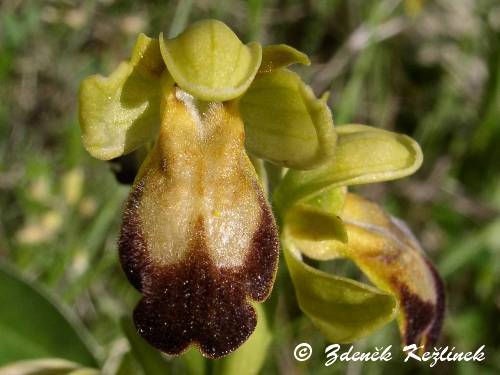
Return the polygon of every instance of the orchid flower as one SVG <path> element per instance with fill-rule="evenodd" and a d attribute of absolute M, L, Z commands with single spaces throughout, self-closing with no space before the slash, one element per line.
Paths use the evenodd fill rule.
<path fill-rule="evenodd" d="M 308 56 L 284 44 L 263 47 L 258 43 L 243 44 L 224 23 L 206 19 L 193 24 L 174 39 L 139 37 L 129 61 L 122 62 L 109 77 L 90 76 L 81 83 L 79 113 L 83 144 L 91 155 L 102 160 L 110 160 L 140 149 L 149 151 L 137 174 L 125 208 L 118 247 L 122 266 L 130 282 L 143 295 L 133 313 L 137 330 L 151 345 L 168 354 L 179 354 L 195 344 L 206 357 L 215 358 L 227 355 L 242 345 L 256 327 L 255 303 L 265 301 L 273 288 L 281 243 L 301 308 L 330 340 L 348 342 L 368 334 L 399 314 L 400 326 L 406 342 L 434 342 L 440 330 L 444 300 L 440 278 L 404 224 L 384 213 L 380 207 L 346 191 L 346 186 L 399 178 L 413 173 L 423 161 L 419 145 L 408 137 L 366 126 L 346 125 L 335 128 L 325 95 L 319 98 L 288 66 L 296 63 L 309 65 Z M 304 264 L 303 255 L 321 260 L 345 257 L 352 259 L 379 289 L 356 281 L 327 274 Z M 250 157 L 254 160 L 262 159 L 289 169 L 273 195 L 274 214 Z"/>
<path fill-rule="evenodd" d="M 299 304 L 302 309 L 331 341 L 343 343 L 351 342 L 364 336 L 397 317 L 403 341 L 406 345 L 413 344 L 428 348 L 436 342 L 441 331 L 445 305 L 444 285 L 435 268 L 426 256 L 417 240 L 403 221 L 389 215 L 379 206 L 356 194 L 348 193 L 347 186 L 371 183 L 399 178 L 412 174 L 420 167 L 423 159 L 421 150 L 417 143 L 409 137 L 363 125 L 349 124 L 336 127 L 338 137 L 334 159 L 311 171 L 289 170 L 274 195 L 274 201 L 282 218 L 282 245 L 296 291 Z M 331 275 L 313 268 L 303 262 L 303 255 L 321 261 L 343 258 L 352 260 L 377 288 L 351 279 Z"/>

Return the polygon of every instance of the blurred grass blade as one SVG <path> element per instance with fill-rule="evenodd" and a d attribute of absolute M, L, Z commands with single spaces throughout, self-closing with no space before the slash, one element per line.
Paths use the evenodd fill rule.
<path fill-rule="evenodd" d="M 142 366 L 139 363 L 136 358 L 131 351 L 126 352 L 122 358 L 116 371 L 110 372 L 114 375 L 128 375 L 132 374 L 137 375 L 146 375 L 143 370 Z"/>
<path fill-rule="evenodd" d="M 168 38 L 174 38 L 180 34 L 186 27 L 191 11 L 193 0 L 178 0 L 175 12 L 172 21 L 168 34 Z"/>
<path fill-rule="evenodd" d="M 285 258 L 295 289 L 298 302 L 301 309 L 313 322 L 317 327 L 330 341 L 340 343 L 348 343 L 368 335 L 393 319 L 397 311 L 397 302 L 393 296 L 369 285 L 345 278 L 334 276 L 313 268 L 303 262 L 290 236 L 285 232 L 283 238 L 283 245 Z"/>
<path fill-rule="evenodd" d="M 467 236 L 463 236 L 456 238 L 454 242 L 450 244 L 450 248 L 454 251 L 445 254 L 438 264 L 441 275 L 446 279 L 452 275 L 457 274 L 476 259 L 487 259 L 486 249 L 500 249 L 500 217 L 480 229 Z"/>
<path fill-rule="evenodd" d="M 223 375 L 230 375 L 234 374 L 241 375 L 255 375 L 259 373 L 264 363 L 272 338 L 272 334 L 269 329 L 263 307 L 259 304 L 253 304 L 257 314 L 257 323 L 256 328 L 250 337 L 240 348 L 217 364 L 215 373 Z"/>
<path fill-rule="evenodd" d="M 101 207 L 97 215 L 91 224 L 87 232 L 81 235 L 82 242 L 86 247 L 86 251 L 89 258 L 93 263 L 94 267 L 90 267 L 81 275 L 72 282 L 68 287 L 64 293 L 64 299 L 67 301 L 73 301 L 84 289 L 88 287 L 90 282 L 102 272 L 104 266 L 103 262 L 107 257 L 100 257 L 99 250 L 102 248 L 111 227 L 115 221 L 123 201 L 126 197 L 126 189 L 120 188 L 115 190 L 113 194 L 105 200 L 105 202 Z M 54 269 L 50 271 L 52 277 L 59 278 L 65 270 Z M 59 266 L 63 268 L 67 267 L 67 263 L 64 263 Z"/>
<path fill-rule="evenodd" d="M 102 375 L 102 373 L 100 371 L 92 369 L 86 368 L 80 368 L 78 369 L 77 369 L 68 373 L 68 375 Z M 53 375 L 52 373 L 49 375 Z"/>
<path fill-rule="evenodd" d="M 299 201 L 311 197 L 328 189 L 344 186 L 372 183 L 402 178 L 413 173 L 421 166 L 423 158 L 422 152 L 417 142 L 407 136 L 363 125 L 352 124 L 335 127 L 338 137 L 334 158 L 330 161 L 316 169 L 308 171 L 289 170 L 275 194 L 274 199 L 277 208 L 282 213 Z"/>
<path fill-rule="evenodd" d="M 245 3 L 247 3 L 247 7 L 248 15 L 247 19 L 248 35 L 249 40 L 260 40 L 262 31 L 262 16 L 263 6 L 264 0 L 249 0 Z"/>
<path fill-rule="evenodd" d="M 86 368 L 82 368 L 80 364 L 56 358 L 47 358 L 43 359 L 22 361 L 16 362 L 0 368 L 0 375 L 99 375 L 100 373 L 98 370 Z"/>
<path fill-rule="evenodd" d="M 167 363 L 160 352 L 151 346 L 139 336 L 133 322 L 128 318 L 125 317 L 121 319 L 121 326 L 131 346 L 131 351 L 144 371 L 145 374 L 150 375 L 164 375 L 170 373 L 169 367 Z"/>
<path fill-rule="evenodd" d="M 20 277 L 4 263 L 0 263 L 0 293 L 2 304 L 0 311 L 0 365 L 21 360 L 53 357 L 73 361 L 89 367 L 97 367 L 98 363 L 86 339 L 87 333 L 83 326 L 72 315 L 36 286 L 24 280 Z"/>

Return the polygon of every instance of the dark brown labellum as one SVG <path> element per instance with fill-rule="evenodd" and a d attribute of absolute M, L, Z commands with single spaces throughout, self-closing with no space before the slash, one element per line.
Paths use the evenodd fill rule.
<path fill-rule="evenodd" d="M 152 345 L 168 354 L 179 354 L 193 344 L 199 347 L 204 356 L 215 358 L 226 355 L 240 346 L 252 333 L 256 324 L 256 316 L 249 300 L 264 301 L 270 292 L 274 281 L 279 250 L 277 231 L 273 216 L 243 147 L 243 127 L 236 109 L 231 104 L 211 103 L 200 114 L 192 98 L 175 89 L 166 102 L 165 125 L 161 129 L 157 143 L 143 166 L 129 197 L 124 215 L 119 246 L 121 263 L 129 280 L 143 295 L 134 312 L 134 320 L 139 333 Z"/>

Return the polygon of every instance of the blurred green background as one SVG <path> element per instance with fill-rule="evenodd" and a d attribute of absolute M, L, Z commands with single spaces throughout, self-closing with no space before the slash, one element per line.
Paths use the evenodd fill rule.
<path fill-rule="evenodd" d="M 129 316 L 138 297 L 123 275 L 118 264 L 116 245 L 123 203 L 129 187 L 117 184 L 109 164 L 92 159 L 81 146 L 77 112 L 77 95 L 80 79 L 93 73 L 109 74 L 120 61 L 127 58 L 139 31 L 155 37 L 161 30 L 174 35 L 188 22 L 210 17 L 225 21 L 245 41 L 258 40 L 264 43 L 287 43 L 311 55 L 312 66 L 297 70 L 318 94 L 328 90 L 335 123 L 359 122 L 412 135 L 421 145 L 426 159 L 418 174 L 401 181 L 373 185 L 355 190 L 382 203 L 389 212 L 406 220 L 424 246 L 445 280 L 448 300 L 446 321 L 441 343 L 465 352 L 486 344 L 486 361 L 479 363 L 440 363 L 430 371 L 428 364 L 402 363 L 396 323 L 355 344 L 358 351 L 392 344 L 394 359 L 387 363 L 340 363 L 324 368 L 324 349 L 328 344 L 298 309 L 286 268 L 282 267 L 272 298 L 277 307 L 268 319 L 273 337 L 261 374 L 402 374 L 417 373 L 500 374 L 500 0 L 309 0 L 133 1 L 129 0 L 49 1 L 4 0 L 0 2 L 0 256 L 3 274 L 22 274 L 28 283 L 19 288 L 29 294 L 15 296 L 25 308 L 13 313 L 0 297 L 0 366 L 17 359 L 29 358 L 31 351 L 41 358 L 55 354 L 40 347 L 30 349 L 30 340 L 50 329 L 56 340 L 53 347 L 72 346 L 64 330 L 46 320 L 30 296 L 30 285 L 48 292 L 73 318 L 78 317 L 77 331 L 94 351 L 105 374 L 199 373 L 202 366 L 214 370 L 218 364 L 201 363 L 195 353 L 176 359 L 159 357 L 134 338 L 122 316 Z M 293 359 L 293 348 L 299 342 L 309 342 L 315 351 L 309 361 L 300 363 Z M 25 353 L 2 353 L 2 343 L 15 340 L 25 349 Z M 70 355 L 65 357 L 93 367 L 93 361 Z M 3 275 L 0 293 L 11 293 Z M 326 269 L 339 270 L 339 265 L 326 264 Z"/>

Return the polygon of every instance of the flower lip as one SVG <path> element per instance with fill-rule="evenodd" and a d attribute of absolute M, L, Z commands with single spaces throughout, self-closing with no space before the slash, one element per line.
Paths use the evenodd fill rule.
<path fill-rule="evenodd" d="M 244 150 L 243 125 L 237 114 L 236 102 L 212 103 L 204 113 L 198 113 L 190 96 L 174 86 L 167 95 L 161 128 L 157 142 L 141 168 L 129 198 L 124 216 L 119 244 L 120 258 L 124 270 L 130 282 L 144 295 L 134 311 L 134 321 L 139 332 L 150 344 L 169 354 L 179 354 L 192 344 L 198 346 L 205 356 L 214 358 L 226 355 L 241 345 L 255 329 L 256 317 L 250 301 L 264 301 L 271 291 L 276 273 L 279 249 L 278 234 L 271 209 L 265 198 Z"/>

